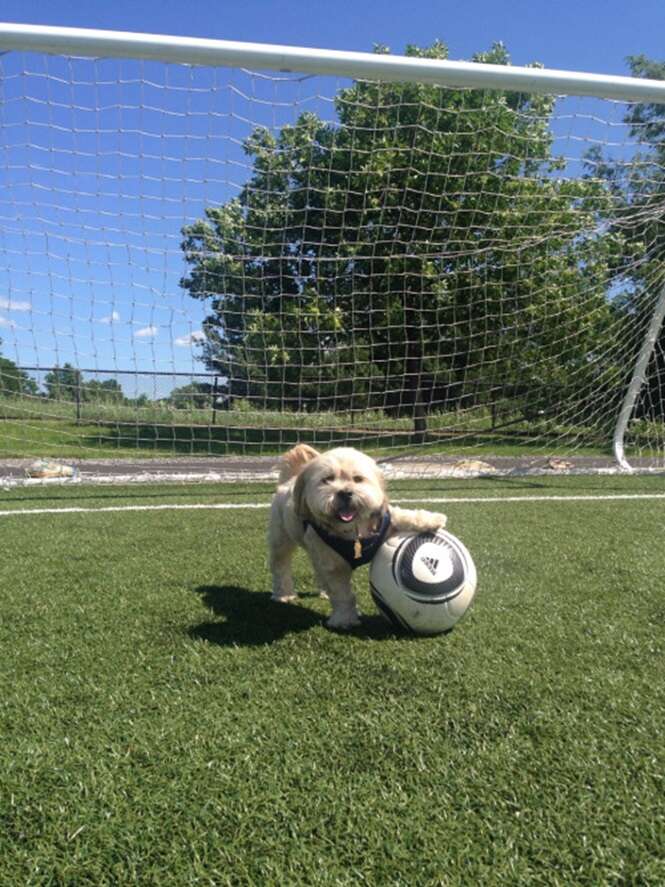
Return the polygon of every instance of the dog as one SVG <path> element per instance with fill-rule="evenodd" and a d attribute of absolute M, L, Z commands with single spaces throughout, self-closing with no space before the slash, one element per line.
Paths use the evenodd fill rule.
<path fill-rule="evenodd" d="M 446 524 L 446 515 L 419 510 L 405 510 L 389 504 L 384 477 L 375 461 L 360 451 L 347 447 L 335 448 L 323 454 L 302 443 L 282 456 L 278 487 L 272 501 L 268 538 L 273 601 L 286 602 L 296 599 L 291 568 L 293 554 L 299 544 L 307 551 L 323 595 L 330 600 L 332 612 L 325 625 L 332 629 L 350 629 L 360 624 L 360 615 L 351 585 L 352 569 L 367 563 L 389 535 L 402 532 L 434 532 Z"/>

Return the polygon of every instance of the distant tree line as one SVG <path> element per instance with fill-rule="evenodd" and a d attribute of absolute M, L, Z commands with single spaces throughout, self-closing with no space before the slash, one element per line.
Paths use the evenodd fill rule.
<path fill-rule="evenodd" d="M 12 361 L 5 357 L 0 353 L 0 394 L 8 396 L 27 395 L 37 396 L 38 392 L 38 386 L 35 380 L 30 377 L 26 372 L 22 370 Z M 3 341 L 0 338 L 0 347 Z"/>
<path fill-rule="evenodd" d="M 39 397 L 54 401 L 88 404 L 121 405 L 141 407 L 158 402 L 176 409 L 190 410 L 195 409 L 210 409 L 215 398 L 217 408 L 226 404 L 224 387 L 195 381 L 173 389 L 167 397 L 152 400 L 145 393 L 129 398 L 123 391 L 121 384 L 113 378 L 102 381 L 84 379 L 81 371 L 67 362 L 45 374 L 42 391 L 35 379 L 9 359 L 0 355 L 0 395 L 8 397 L 28 396 Z"/>

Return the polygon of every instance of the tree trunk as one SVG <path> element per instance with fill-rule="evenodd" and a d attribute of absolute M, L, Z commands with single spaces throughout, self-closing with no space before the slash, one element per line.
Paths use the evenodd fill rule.
<path fill-rule="evenodd" d="M 405 316 L 407 321 L 406 368 L 407 403 L 411 409 L 414 423 L 412 438 L 412 442 L 416 444 L 425 443 L 427 430 L 427 421 L 422 386 L 424 364 L 423 341 L 423 301 L 422 292 L 407 292 L 405 294 Z"/>
<path fill-rule="evenodd" d="M 418 376 L 418 382 L 413 394 L 414 398 L 413 408 L 414 430 L 412 437 L 412 443 L 421 444 L 425 442 L 427 431 L 427 422 L 422 389 Z"/>

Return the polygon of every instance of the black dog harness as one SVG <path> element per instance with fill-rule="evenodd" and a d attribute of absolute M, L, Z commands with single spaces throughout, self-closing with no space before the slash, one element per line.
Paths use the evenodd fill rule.
<path fill-rule="evenodd" d="M 368 537 L 355 540 L 347 540 L 333 535 L 321 527 L 309 521 L 304 521 L 305 532 L 310 525 L 322 540 L 346 561 L 353 570 L 370 562 L 384 541 L 390 528 L 391 522 L 390 514 L 388 510 L 383 514 L 381 523 L 377 531 Z"/>

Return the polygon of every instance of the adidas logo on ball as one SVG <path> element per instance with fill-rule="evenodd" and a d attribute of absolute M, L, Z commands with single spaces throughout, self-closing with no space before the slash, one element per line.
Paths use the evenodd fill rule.
<path fill-rule="evenodd" d="M 429 557 L 423 557 L 422 560 L 423 562 L 428 568 L 431 572 L 433 576 L 435 576 L 438 568 L 439 560 Z"/>

